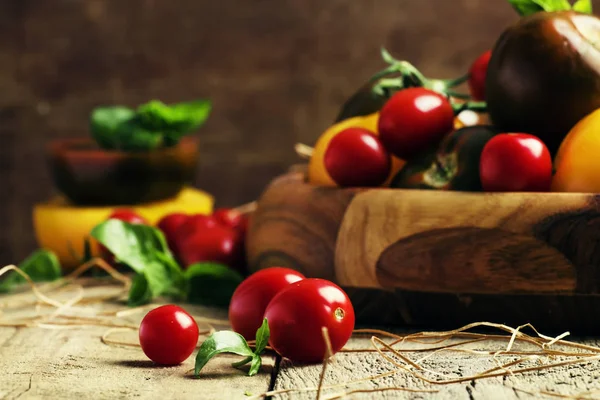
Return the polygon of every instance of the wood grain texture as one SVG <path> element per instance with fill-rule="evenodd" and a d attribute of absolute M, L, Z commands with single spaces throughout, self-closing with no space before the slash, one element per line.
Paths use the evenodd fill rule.
<path fill-rule="evenodd" d="M 249 254 L 253 270 L 275 265 L 283 265 L 302 271 L 306 276 L 332 279 L 346 289 L 353 302 L 359 322 L 390 325 L 450 327 L 479 320 L 501 321 L 518 325 L 529 322 L 549 330 L 570 330 L 585 333 L 595 332 L 595 316 L 600 306 L 598 249 L 595 245 L 600 239 L 598 226 L 600 207 L 596 196 L 587 194 L 469 193 L 412 190 L 319 188 L 304 182 L 301 171 L 282 176 L 270 186 L 259 200 L 249 235 Z"/>
<path fill-rule="evenodd" d="M 336 241 L 344 213 L 356 190 L 338 190 L 331 188 L 315 188 L 303 182 L 304 176 L 303 172 L 294 172 L 275 180 L 266 190 L 259 200 L 259 206 L 250 219 L 247 243 L 247 254 L 250 271 L 272 266 L 284 266 L 298 270 L 308 276 L 329 279 L 336 279 L 333 267 Z"/>
<path fill-rule="evenodd" d="M 18 261 L 35 248 L 30 208 L 54 193 L 43 151 L 49 139 L 87 136 L 87 115 L 94 106 L 110 102 L 134 105 L 154 97 L 170 102 L 205 96 L 214 100 L 214 110 L 206 126 L 199 133 L 202 143 L 195 185 L 215 195 L 218 206 L 235 206 L 255 199 L 269 182 L 297 160 L 292 147 L 297 142 L 312 144 L 335 117 L 341 104 L 375 71 L 382 67 L 379 50 L 383 45 L 398 57 L 409 59 L 431 76 L 442 78 L 460 76 L 478 54 L 489 48 L 506 25 L 517 18 L 506 0 L 380 0 L 376 1 L 318 0 L 242 1 L 164 0 L 0 0 L 0 135 L 0 186 L 4 189 L 0 199 L 0 264 Z"/>
<path fill-rule="evenodd" d="M 572 292 L 576 290 L 578 276 L 587 277 L 598 268 L 594 267 L 595 245 L 585 249 L 588 259 L 574 260 L 569 253 L 572 249 L 541 241 L 542 232 L 555 238 L 569 233 L 568 229 L 558 230 L 559 222 L 576 224 L 575 214 L 600 215 L 593 196 L 582 194 L 468 193 L 410 190 L 370 190 L 355 196 L 346 213 L 339 233 L 336 251 L 336 276 L 344 285 L 366 287 L 393 287 L 402 289 L 438 292 L 504 293 L 528 292 L 532 293 L 555 292 Z M 589 224 L 579 233 L 583 239 L 588 235 L 594 238 L 598 235 L 593 225 Z"/>
<path fill-rule="evenodd" d="M 470 227 L 458 228 L 434 229 L 399 240 L 384 250 L 377 262 L 376 268 L 378 282 L 383 286 L 422 291 L 459 293 L 464 292 L 490 293 L 547 292 L 572 292 L 576 285 L 576 271 L 562 253 L 535 238 L 498 229 Z"/>

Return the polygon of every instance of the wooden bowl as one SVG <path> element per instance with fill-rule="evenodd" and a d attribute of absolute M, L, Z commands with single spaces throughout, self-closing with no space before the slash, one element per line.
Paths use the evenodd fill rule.
<path fill-rule="evenodd" d="M 198 157 L 198 140 L 193 137 L 186 137 L 175 146 L 167 149 L 149 152 L 132 152 L 108 151 L 98 148 L 91 138 L 62 139 L 51 142 L 48 149 L 48 156 L 55 185 L 72 203 L 79 205 L 131 205 L 169 199 L 177 195 L 184 186 L 191 184 L 194 178 Z"/>
<path fill-rule="evenodd" d="M 251 270 L 277 265 L 286 266 L 301 271 L 308 277 L 331 279 L 347 290 L 354 304 L 358 323 L 451 328 L 478 321 L 496 322 L 517 325 L 529 323 L 548 332 L 597 333 L 600 308 L 600 197 L 592 194 L 564 193 L 477 193 L 384 189 L 346 189 L 317 187 L 305 183 L 303 172 L 292 172 L 273 181 L 260 198 L 249 228 L 247 250 Z"/>

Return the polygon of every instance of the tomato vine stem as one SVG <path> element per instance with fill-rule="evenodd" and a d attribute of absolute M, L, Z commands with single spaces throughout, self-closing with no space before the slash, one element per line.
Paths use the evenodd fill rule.
<path fill-rule="evenodd" d="M 389 65 L 384 69 L 376 73 L 371 77 L 370 82 L 375 83 L 372 87 L 373 92 L 381 95 L 386 93 L 390 94 L 403 89 L 411 87 L 421 87 L 441 94 L 447 97 L 454 109 L 456 114 L 465 110 L 471 110 L 481 112 L 485 112 L 487 108 L 486 102 L 480 102 L 472 101 L 472 97 L 468 94 L 458 92 L 452 89 L 466 82 L 469 78 L 469 73 L 454 79 L 440 79 L 428 78 L 412 64 L 408 61 L 395 59 L 385 48 L 381 48 L 381 55 L 384 61 Z M 468 100 L 459 102 L 455 100 Z"/>

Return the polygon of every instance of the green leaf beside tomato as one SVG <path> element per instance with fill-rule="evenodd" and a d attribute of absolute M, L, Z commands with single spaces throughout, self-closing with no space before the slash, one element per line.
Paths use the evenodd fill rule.
<path fill-rule="evenodd" d="M 136 305 L 143 304 L 158 296 L 167 294 L 183 297 L 187 290 L 187 283 L 182 270 L 170 252 L 163 234 L 160 230 L 146 225 L 129 223 L 115 219 L 110 219 L 101 223 L 92 229 L 91 236 L 97 240 L 109 250 L 114 255 L 116 260 L 132 268 L 137 274 L 130 290 L 129 299 L 130 304 Z"/>
<path fill-rule="evenodd" d="M 265 318 L 262 325 L 258 330 L 256 334 L 256 344 L 254 352 L 250 347 L 244 337 L 238 333 L 231 331 L 218 331 L 209 336 L 202 344 L 197 354 L 195 364 L 195 375 L 198 376 L 200 372 L 211 359 L 218 354 L 225 353 L 231 353 L 246 357 L 239 362 L 233 364 L 234 367 L 239 367 L 248 363 L 251 363 L 248 375 L 253 376 L 258 372 L 262 364 L 262 360 L 260 355 L 264 350 L 269 340 L 270 333 L 267 320 Z"/>
<path fill-rule="evenodd" d="M 128 266 L 137 273 L 133 280 L 129 293 L 128 302 L 131 306 L 135 306 L 148 303 L 158 296 L 169 296 L 186 300 L 191 303 L 222 307 L 226 307 L 229 303 L 234 291 L 244 279 L 242 275 L 226 266 L 221 264 L 210 262 L 199 263 L 192 265 L 184 271 L 179 264 L 169 249 L 164 235 L 159 229 L 143 224 L 127 222 L 113 218 L 99 224 L 92 229 L 91 236 L 103 245 L 108 251 L 114 255 L 116 261 Z"/>
<path fill-rule="evenodd" d="M 34 252 L 18 265 L 19 269 L 25 273 L 35 282 L 45 282 L 57 280 L 61 277 L 61 266 L 57 257 L 52 251 L 41 249 Z M 11 291 L 14 287 L 25 283 L 26 279 L 18 273 L 14 271 L 0 282 L 0 293 L 5 293 Z"/>

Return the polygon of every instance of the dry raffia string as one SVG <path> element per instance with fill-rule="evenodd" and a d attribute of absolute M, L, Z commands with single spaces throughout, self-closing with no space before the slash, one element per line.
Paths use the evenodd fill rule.
<path fill-rule="evenodd" d="M 123 324 L 118 324 L 98 318 L 72 317 L 66 313 L 74 310 L 74 306 L 84 300 L 84 288 L 80 285 L 72 285 L 78 292 L 64 303 L 48 296 L 40 288 L 48 289 L 48 293 L 57 293 L 64 292 L 65 284 L 71 284 L 84 272 L 93 267 L 98 267 L 104 270 L 114 279 L 123 284 L 123 292 L 129 289 L 131 282 L 129 278 L 121 274 L 101 259 L 94 259 L 83 264 L 69 275 L 56 282 L 42 285 L 36 284 L 29 275 L 13 264 L 0 269 L 0 276 L 12 270 L 24 278 L 35 296 L 36 301 L 14 302 L 6 302 L 0 303 L 0 308 L 8 309 L 22 306 L 42 304 L 56 308 L 51 314 L 42 316 L 38 315 L 20 320 L 0 321 L 0 326 L 12 326 L 17 327 L 34 326 L 51 329 L 57 329 L 90 325 L 102 326 L 123 327 Z M 121 296 L 121 292 L 118 296 L 99 296 L 95 298 L 95 303 Z M 40 309 L 36 306 L 36 310 L 39 314 Z"/>
<path fill-rule="evenodd" d="M 117 332 L 137 330 L 137 325 L 125 322 L 115 321 L 107 317 L 123 318 L 139 312 L 159 306 L 159 304 L 150 304 L 143 306 L 112 311 L 99 311 L 93 310 L 95 315 L 91 317 L 76 315 L 70 315 L 69 312 L 76 310 L 75 305 L 85 302 L 90 304 L 118 298 L 129 289 L 131 282 L 130 278 L 120 273 L 102 259 L 94 259 L 87 262 L 59 281 L 40 285 L 33 282 L 29 275 L 14 265 L 6 266 L 0 270 L 0 276 L 10 271 L 18 273 L 26 280 L 35 296 L 37 301 L 18 302 L 14 303 L 6 302 L 0 304 L 0 308 L 16 307 L 26 305 L 35 305 L 38 314 L 42 304 L 56 309 L 51 313 L 43 316 L 39 315 L 19 320 L 0 321 L 0 326 L 9 327 L 37 327 L 47 329 L 72 329 L 87 326 L 103 326 L 111 328 L 101 336 L 101 340 L 104 344 L 132 347 L 140 347 L 139 343 L 113 339 L 109 337 Z M 123 284 L 123 290 L 117 295 L 106 295 L 89 298 L 84 298 L 84 289 L 82 285 L 71 283 L 83 273 L 93 267 L 99 267 L 108 273 L 115 280 Z M 200 317 L 194 317 L 197 323 L 206 325 L 207 329 L 199 331 L 200 336 L 209 335 L 215 331 L 214 325 L 229 325 L 229 321 Z M 78 292 L 72 297 L 63 303 L 49 297 L 40 290 L 41 285 L 54 294 L 64 292 L 68 288 L 75 288 Z M 244 212 L 249 212 L 253 206 L 249 203 Z M 90 281 L 93 285 L 96 281 Z"/>
<path fill-rule="evenodd" d="M 501 376 L 510 376 L 523 373 L 600 360 L 600 348 L 568 341 L 562 339 L 569 334 L 565 333 L 556 337 L 549 337 L 542 334 L 529 324 L 514 328 L 505 325 L 486 322 L 477 322 L 452 331 L 442 332 L 424 332 L 403 336 L 379 330 L 356 330 L 354 334 L 361 335 L 368 333 L 395 339 L 390 344 L 375 336 L 371 337 L 372 351 L 376 351 L 381 357 L 396 368 L 390 372 L 333 385 L 323 385 L 323 377 L 329 361 L 323 363 L 322 370 L 318 386 L 310 388 L 288 389 L 274 390 L 253 397 L 258 398 L 287 393 L 316 391 L 319 399 L 323 390 L 349 386 L 372 381 L 401 373 L 409 374 L 429 385 L 440 386 L 460 383 Z M 434 380 L 427 377 L 426 373 L 441 377 L 447 376 L 447 373 L 432 370 L 422 367 L 421 363 L 437 353 L 450 352 L 464 352 L 480 356 L 488 356 L 497 362 L 497 366 L 467 377 Z M 358 393 L 370 393 L 392 391 L 436 392 L 436 389 L 420 389 L 405 387 L 383 387 L 374 389 L 355 389 L 323 397 L 324 399 L 331 400 Z M 457 347 L 485 341 L 509 341 L 505 347 L 494 351 L 477 351 Z M 471 338 L 466 341 L 428 348 L 398 349 L 393 346 L 408 342 L 423 343 L 427 340 L 434 345 L 456 338 Z M 589 399 L 590 391 L 573 396 L 545 391 L 536 393 L 516 388 L 513 389 L 534 395 L 576 399 Z M 467 330 L 483 326 L 496 328 L 511 334 L 509 335 L 495 335 L 466 332 Z M 517 343 L 533 345 L 541 350 L 535 352 L 514 350 Z M 413 361 L 401 352 L 407 353 L 432 351 L 432 353 Z M 588 351 L 579 353 L 574 351 L 563 351 L 549 348 L 553 346 L 560 346 L 568 348 Z M 556 362 L 543 363 L 543 359 L 554 359 L 559 356 L 573 358 Z M 502 363 L 500 358 L 508 356 L 521 356 L 514 360 Z M 534 366 L 523 366 L 522 364 L 536 359 L 542 364 Z M 531 336 L 521 331 L 525 328 L 530 328 L 538 336 Z M 346 352 L 352 352 L 360 349 L 347 349 Z M 385 353 L 392 353 L 399 361 Z"/>

